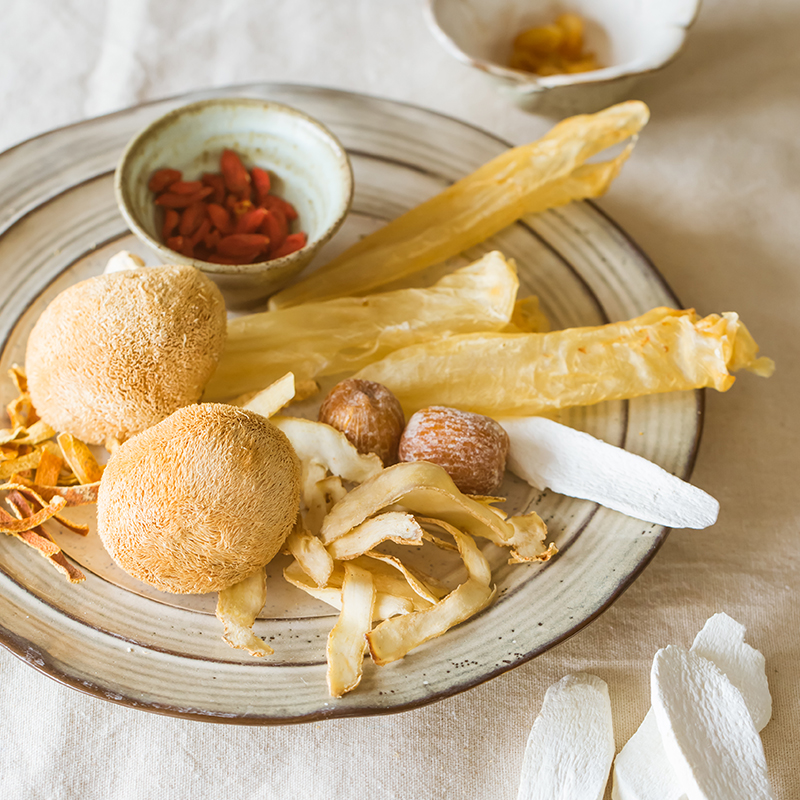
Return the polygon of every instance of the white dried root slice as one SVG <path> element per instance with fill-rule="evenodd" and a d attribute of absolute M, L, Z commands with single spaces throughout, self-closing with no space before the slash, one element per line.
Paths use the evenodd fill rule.
<path fill-rule="evenodd" d="M 342 606 L 339 618 L 328 636 L 327 649 L 327 681 L 330 694 L 338 698 L 355 688 L 360 682 L 362 675 L 363 659 L 366 649 L 366 635 L 372 625 L 373 610 L 375 599 L 375 588 L 372 574 L 350 562 L 344 564 L 344 578 L 342 590 Z"/>
<path fill-rule="evenodd" d="M 566 676 L 547 689 L 541 711 L 534 723 L 528 738 L 524 757 L 517 800 L 602 800 L 615 750 L 610 700 L 607 683 L 595 676 L 583 672 Z"/>
<path fill-rule="evenodd" d="M 770 719 L 772 703 L 766 676 L 764 655 L 744 642 L 745 627 L 724 613 L 717 613 L 709 619 L 696 637 L 691 650 L 716 664 L 743 695 L 757 730 L 762 730 Z M 665 752 L 652 708 L 634 735 L 630 738 L 616 758 L 614 764 L 613 800 L 683 800 L 686 796 Z"/>
<path fill-rule="evenodd" d="M 326 587 L 319 587 L 296 561 L 286 567 L 283 574 L 287 582 L 315 598 L 339 610 L 342 608 L 342 588 L 344 577 L 343 565 L 337 565 Z M 373 620 L 380 621 L 396 615 L 409 613 L 417 608 L 419 600 L 407 586 L 403 588 L 406 596 L 377 590 L 373 612 Z M 364 559 L 353 562 L 371 572 L 375 581 L 380 579 L 375 570 L 365 565 Z M 382 588 L 387 589 L 385 585 L 381 584 Z"/>
<path fill-rule="evenodd" d="M 391 541 L 400 544 L 421 545 L 423 541 L 423 530 L 412 515 L 400 512 L 388 512 L 366 520 L 327 546 L 327 551 L 333 559 L 343 561 L 350 560 L 371 550 L 382 542 Z"/>
<path fill-rule="evenodd" d="M 677 646 L 671 645 L 657 652 L 651 671 L 651 704 L 665 751 L 678 778 L 690 800 L 771 800 L 773 796 L 768 780 L 766 762 L 762 744 L 742 694 L 711 661 Z"/>
<path fill-rule="evenodd" d="M 326 424 L 295 417 L 275 416 L 271 420 L 289 439 L 302 463 L 313 462 L 323 465 L 329 472 L 351 482 L 360 483 L 379 473 L 382 469 L 382 463 L 379 457 L 373 454 L 364 455 L 358 452 L 343 433 Z"/>
<path fill-rule="evenodd" d="M 545 417 L 498 418 L 509 437 L 508 469 L 534 487 L 589 500 L 635 518 L 669 527 L 701 529 L 715 524 L 720 504 L 710 495 L 669 473 L 646 459 Z"/>
<path fill-rule="evenodd" d="M 267 418 L 271 417 L 295 398 L 296 393 L 294 376 L 292 372 L 288 373 L 264 389 L 255 393 L 251 396 L 247 396 L 241 404 L 244 409 L 255 412 Z M 234 401 L 233 405 L 240 405 Z"/>
<path fill-rule="evenodd" d="M 110 257 L 104 270 L 104 274 L 108 274 L 121 271 L 137 269 L 145 266 L 144 260 L 140 257 L 125 250 L 123 250 Z"/>
<path fill-rule="evenodd" d="M 266 600 L 266 568 L 261 568 L 243 580 L 219 592 L 215 616 L 225 625 L 223 639 L 233 648 L 248 650 L 251 655 L 261 657 L 273 654 L 274 650 L 252 632 L 252 627 Z"/>
<path fill-rule="evenodd" d="M 423 609 L 435 604 L 450 591 L 433 578 L 409 567 L 397 557 L 375 551 L 367 551 L 363 557 L 379 562 L 385 566 L 394 569 L 401 574 L 410 588 L 419 599 L 415 601 L 415 608 Z"/>
<path fill-rule="evenodd" d="M 292 369 L 299 381 L 342 372 L 353 372 L 397 349 L 418 342 L 455 333 L 503 329 L 511 317 L 518 287 L 516 266 L 495 250 L 474 263 L 453 272 L 427 288 L 406 288 L 374 295 L 367 299 L 351 297 L 304 305 L 300 308 L 248 315 L 229 322 L 226 349 L 206 389 L 206 399 L 219 400 L 255 387 Z"/>
<path fill-rule="evenodd" d="M 295 528 L 287 538 L 284 547 L 285 551 L 291 554 L 302 569 L 320 588 L 327 585 L 334 568 L 334 563 L 333 559 L 318 537 L 314 535 L 304 528 L 302 521 L 298 518 Z"/>
<path fill-rule="evenodd" d="M 402 658 L 413 649 L 427 641 L 443 634 L 456 625 L 472 617 L 488 605 L 495 593 L 491 586 L 491 571 L 487 561 L 470 536 L 455 530 L 454 537 L 468 574 L 468 579 L 429 609 L 385 620 L 366 635 L 373 661 L 379 665 L 384 665 Z"/>
<path fill-rule="evenodd" d="M 371 516 L 391 506 L 398 505 L 415 514 L 445 521 L 471 535 L 488 539 L 496 544 L 513 548 L 512 553 L 516 560 L 547 560 L 554 550 L 544 547 L 545 526 L 537 514 L 532 514 L 505 520 L 486 504 L 473 500 L 459 491 L 444 469 L 428 462 L 409 462 L 397 464 L 382 471 L 350 492 L 332 508 L 323 523 L 321 534 L 322 541 L 329 544 L 339 538 Z"/>

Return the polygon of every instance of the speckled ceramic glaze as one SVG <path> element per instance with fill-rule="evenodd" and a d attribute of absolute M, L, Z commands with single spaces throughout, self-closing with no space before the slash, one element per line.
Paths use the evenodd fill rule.
<path fill-rule="evenodd" d="M 512 514 L 535 508 L 545 520 L 561 553 L 544 566 L 507 565 L 507 553 L 482 541 L 498 590 L 496 600 L 482 613 L 384 668 L 367 661 L 361 686 L 340 700 L 331 699 L 326 690 L 325 644 L 336 612 L 282 581 L 283 556 L 269 566 L 268 601 L 254 628 L 276 651 L 274 656 L 260 660 L 228 647 L 221 638 L 212 595 L 183 596 L 160 593 L 122 573 L 103 550 L 94 531 L 84 538 L 54 531 L 64 549 L 87 572 L 85 584 L 67 584 L 43 559 L 15 539 L 0 536 L 0 642 L 28 663 L 69 686 L 127 706 L 189 718 L 247 724 L 265 724 L 393 712 L 419 706 L 465 690 L 530 659 L 571 635 L 602 612 L 639 574 L 665 537 L 665 530 L 584 501 L 536 491 L 509 474 L 500 490 Z M 46 304 L 65 287 L 101 271 L 109 256 L 123 248 L 154 258 L 121 218 L 114 199 L 113 172 L 123 148 L 134 132 L 197 95 L 139 107 L 43 135 L 0 155 L 0 376 L 13 362 L 22 362 L 28 333 Z M 339 234 L 320 252 L 320 262 L 502 152 L 507 144 L 482 131 L 422 109 L 351 94 L 293 86 L 259 85 L 214 92 L 285 102 L 322 120 L 348 148 L 356 177 L 353 207 Z M 536 293 L 553 326 L 591 325 L 633 317 L 656 305 L 678 303 L 657 272 L 626 235 L 591 203 L 579 203 L 522 220 L 464 255 L 464 261 L 498 248 L 519 264 L 522 295 Z M 650 459 L 682 478 L 690 474 L 700 431 L 702 393 L 689 392 L 608 403 L 563 414 L 564 422 Z M 453 585 L 463 576 L 456 558 L 423 548 L 416 556 L 419 566 Z M 1 403 L 14 395 L 10 382 L 0 382 Z M 92 523 L 92 507 L 78 510 Z"/>
<path fill-rule="evenodd" d="M 483 72 L 504 95 L 525 110 L 556 116 L 594 111 L 628 97 L 637 79 L 666 65 L 675 58 L 683 46 L 687 32 L 699 10 L 700 0 L 576 0 L 565 3 L 548 0 L 426 0 L 426 17 L 433 34 L 448 52 L 464 63 Z M 567 11 L 576 12 L 586 20 L 586 49 L 594 53 L 604 68 L 586 73 L 542 77 L 508 67 L 514 36 L 527 28 L 552 22 L 558 14 Z"/>
<path fill-rule="evenodd" d="M 166 263 L 184 263 L 196 266 L 219 284 L 229 308 L 253 307 L 286 284 L 310 262 L 318 250 L 340 227 L 352 202 L 353 187 L 352 172 L 347 154 L 335 136 L 314 118 L 289 106 L 256 98 L 224 97 L 203 100 L 172 110 L 137 134 L 123 152 L 115 178 L 115 192 L 121 213 L 131 229 Z M 162 166 L 181 170 L 186 180 L 196 180 L 205 172 L 219 172 L 220 153 L 227 148 L 237 151 L 248 165 L 261 166 L 271 172 L 273 192 L 294 204 L 299 216 L 292 229 L 306 231 L 309 243 L 302 250 L 270 261 L 241 265 L 220 265 L 182 256 L 161 243 L 162 210 L 154 205 L 154 196 L 147 186 L 151 174 Z"/>

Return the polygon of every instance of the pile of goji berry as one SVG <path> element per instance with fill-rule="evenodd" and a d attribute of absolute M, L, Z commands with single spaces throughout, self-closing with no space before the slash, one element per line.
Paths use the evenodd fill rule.
<path fill-rule="evenodd" d="M 184 181 L 181 171 L 168 168 L 158 169 L 151 177 L 147 187 L 156 194 L 155 204 L 165 209 L 161 238 L 167 246 L 185 256 L 219 264 L 244 264 L 281 258 L 306 246 L 308 236 L 303 232 L 289 233 L 289 223 L 297 219 L 297 211 L 289 202 L 271 193 L 271 181 L 268 171 L 256 166 L 248 172 L 237 152 L 224 149 L 220 161 L 220 173 L 204 173 L 198 181 Z"/>

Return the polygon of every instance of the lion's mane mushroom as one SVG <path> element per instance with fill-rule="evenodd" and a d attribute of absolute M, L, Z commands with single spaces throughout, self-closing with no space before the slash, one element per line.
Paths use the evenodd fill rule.
<path fill-rule="evenodd" d="M 166 592 L 187 593 L 218 591 L 236 583 L 271 560 L 291 530 L 299 508 L 300 463 L 287 437 L 261 415 L 219 403 L 187 406 L 120 446 L 107 464 L 100 486 L 97 511 L 99 534 L 108 552 L 127 573 Z"/>
<path fill-rule="evenodd" d="M 163 266 L 111 273 L 91 278 L 64 290 L 49 304 L 33 328 L 27 345 L 26 368 L 31 399 L 39 415 L 54 429 L 72 434 L 87 442 L 101 445 L 108 438 L 122 440 L 159 422 L 180 407 L 197 402 L 219 359 L 226 339 L 226 318 L 224 301 L 215 283 L 191 266 Z"/>

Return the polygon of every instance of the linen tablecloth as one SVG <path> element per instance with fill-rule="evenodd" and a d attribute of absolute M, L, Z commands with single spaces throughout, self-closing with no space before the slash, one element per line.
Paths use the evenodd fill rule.
<path fill-rule="evenodd" d="M 748 627 L 748 640 L 765 654 L 775 713 L 762 737 L 777 798 L 800 798 L 800 689 L 800 490 L 797 357 L 800 340 L 800 162 L 796 138 L 800 125 L 800 7 L 792 0 L 707 0 L 678 61 L 640 84 L 636 96 L 650 104 L 653 117 L 622 174 L 600 205 L 643 247 L 682 300 L 702 313 L 737 310 L 779 369 L 768 382 L 746 375 L 725 395 L 708 392 L 705 427 L 693 481 L 721 501 L 720 519 L 711 530 L 673 532 L 641 577 L 607 612 L 573 638 L 523 666 L 457 697 L 399 715 L 273 728 L 240 728 L 167 718 L 112 705 L 67 689 L 0 650 L 0 798 L 150 800 L 154 798 L 369 798 L 513 800 L 526 739 L 547 687 L 570 671 L 586 670 L 603 678 L 610 687 L 618 750 L 635 730 L 649 706 L 649 669 L 655 650 L 670 643 L 688 646 L 707 617 L 722 609 Z M 30 0 L 4 4 L 0 30 L 0 148 L 66 123 L 193 89 L 259 81 L 282 81 L 349 89 L 414 103 L 450 114 L 521 144 L 543 133 L 551 122 L 512 108 L 478 75 L 450 59 L 427 32 L 418 2 L 226 0 L 169 3 L 157 0 Z"/>

